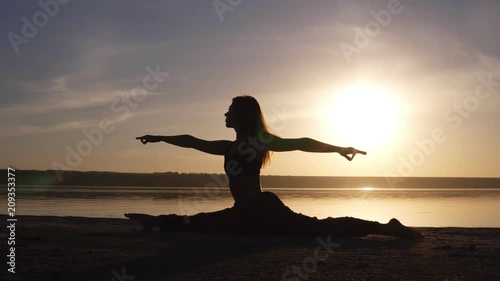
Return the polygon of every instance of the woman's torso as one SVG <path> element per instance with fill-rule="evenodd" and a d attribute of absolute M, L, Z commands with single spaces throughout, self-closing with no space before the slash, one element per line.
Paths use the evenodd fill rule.
<path fill-rule="evenodd" d="M 257 143 L 234 141 L 228 147 L 224 156 L 224 168 L 229 180 L 229 186 L 233 197 L 236 203 L 243 203 L 262 192 L 260 182 L 260 170 L 263 158 L 266 152 L 263 146 Z"/>

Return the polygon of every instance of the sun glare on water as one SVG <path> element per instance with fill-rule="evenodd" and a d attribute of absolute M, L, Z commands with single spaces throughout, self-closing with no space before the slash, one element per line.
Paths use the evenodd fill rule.
<path fill-rule="evenodd" d="M 331 99 L 326 105 L 326 114 L 328 125 L 331 129 L 336 142 L 355 147 L 364 150 L 372 150 L 387 144 L 394 136 L 398 128 L 399 110 L 398 105 L 393 96 L 389 91 L 377 86 L 367 84 L 348 87 L 334 93 Z"/>

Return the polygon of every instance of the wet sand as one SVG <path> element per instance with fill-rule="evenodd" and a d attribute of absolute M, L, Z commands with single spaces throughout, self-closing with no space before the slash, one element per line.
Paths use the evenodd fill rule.
<path fill-rule="evenodd" d="M 296 237 L 281 237 L 265 235 L 230 235 L 156 231 L 142 232 L 139 222 L 122 219 L 39 216 L 18 216 L 16 224 L 15 274 L 7 272 L 6 262 L 10 247 L 4 237 L 0 245 L 0 252 L 3 258 L 0 280 L 146 280 L 369 280 L 500 280 L 500 228 L 416 228 L 426 237 L 421 240 L 407 240 L 381 236 L 370 236 L 362 238 Z M 1 215 L 2 226 L 0 233 L 7 234 L 6 215 Z"/>

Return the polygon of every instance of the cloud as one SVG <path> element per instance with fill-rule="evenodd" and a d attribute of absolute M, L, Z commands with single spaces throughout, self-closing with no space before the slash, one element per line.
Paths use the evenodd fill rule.
<path fill-rule="evenodd" d="M 85 120 L 83 121 L 70 121 L 48 126 L 40 126 L 17 124 L 18 125 L 7 124 L 0 128 L 0 133 L 1 137 L 5 137 L 20 136 L 37 134 L 44 133 L 52 133 L 71 130 L 84 128 L 89 127 L 95 124 L 97 122 L 94 120 Z"/>
<path fill-rule="evenodd" d="M 21 85 L 21 88 L 32 93 L 56 93 L 67 92 L 70 90 L 67 86 L 67 81 L 69 77 L 69 75 L 62 75 L 64 76 L 57 77 L 46 82 L 39 83 L 29 82 Z"/>
<path fill-rule="evenodd" d="M 145 128 L 145 130 L 147 130 L 149 134 L 157 134 L 164 133 L 168 131 L 175 130 L 181 127 L 179 126 L 163 126 L 163 127 Z"/>
<path fill-rule="evenodd" d="M 87 54 L 88 56 L 98 58 L 108 58 L 113 56 L 124 55 L 140 52 L 150 52 L 155 49 L 164 49 L 171 45 L 176 43 L 180 40 L 174 40 L 171 39 L 167 40 L 162 40 L 154 42 L 141 40 L 137 42 L 117 43 L 107 43 L 100 46 L 96 48 L 90 49 Z"/>
<path fill-rule="evenodd" d="M 139 111 L 135 110 L 128 113 L 123 113 L 119 115 L 113 113 L 100 119 L 91 119 L 75 121 L 66 121 L 45 126 L 41 126 L 18 123 L 3 123 L 0 129 L 0 138 L 4 137 L 21 136 L 48 133 L 68 132 L 69 131 L 94 127 L 98 127 L 100 122 L 105 119 L 109 119 L 112 124 L 114 125 L 140 117 L 164 113 L 163 108 L 158 110 L 145 110 Z"/>
<path fill-rule="evenodd" d="M 10 116 L 44 114 L 53 114 L 58 111 L 64 111 L 102 106 L 109 106 L 116 100 L 126 96 L 131 97 L 131 90 L 114 90 L 86 91 L 82 89 L 73 89 L 68 86 L 67 82 L 69 75 L 59 77 L 40 83 L 30 83 L 22 85 L 23 88 L 28 90 L 32 93 L 33 97 L 30 101 L 20 103 L 4 108 L 0 108 L 0 116 Z M 156 96 L 165 95 L 165 93 L 151 92 L 147 92 L 147 96 Z"/>

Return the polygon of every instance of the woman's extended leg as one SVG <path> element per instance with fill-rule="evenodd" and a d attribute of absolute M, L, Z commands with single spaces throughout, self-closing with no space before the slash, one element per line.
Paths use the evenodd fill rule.
<path fill-rule="evenodd" d="M 259 197 L 254 207 L 250 209 L 254 217 L 260 218 L 260 223 L 262 232 L 284 235 L 315 236 L 313 235 L 330 235 L 340 237 L 360 237 L 372 234 L 381 234 L 395 237 L 408 238 L 419 238 L 423 237 L 419 233 L 412 229 L 403 225 L 397 219 L 391 219 L 389 223 L 384 224 L 374 221 L 369 221 L 351 217 L 346 217 L 319 219 L 294 212 L 284 204 L 274 193 L 268 192 L 263 192 Z"/>
<path fill-rule="evenodd" d="M 141 222 L 145 231 L 150 231 L 158 226 L 161 230 L 184 231 L 207 232 L 229 232 L 238 231 L 237 226 L 242 224 L 235 212 L 233 208 L 227 208 L 219 211 L 205 213 L 201 213 L 191 216 L 183 216 L 174 214 L 154 216 L 145 214 L 135 213 L 128 213 L 124 215 L 132 220 L 136 220 Z"/>
<path fill-rule="evenodd" d="M 157 216 L 147 215 L 149 214 L 133 213 L 125 213 L 124 216 L 132 220 L 136 220 L 141 222 L 143 225 L 143 230 L 147 231 L 151 231 L 154 228 L 159 226 L 159 221 Z"/>

